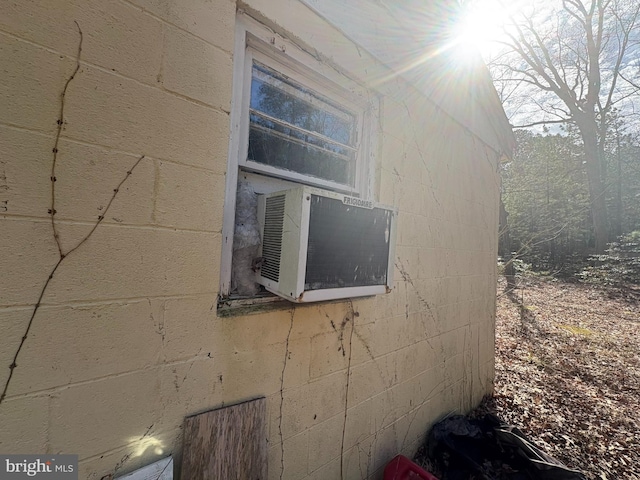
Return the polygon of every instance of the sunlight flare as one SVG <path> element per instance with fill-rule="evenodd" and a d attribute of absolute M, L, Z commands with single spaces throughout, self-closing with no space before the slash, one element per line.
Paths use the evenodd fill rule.
<path fill-rule="evenodd" d="M 456 53 L 464 58 L 479 54 L 486 59 L 492 56 L 500 47 L 499 43 L 507 40 L 506 26 L 511 18 L 523 7 L 523 1 L 513 1 L 506 5 L 499 0 L 476 0 L 467 3 L 464 7 L 458 20 L 454 27 L 453 40 L 456 45 Z"/>

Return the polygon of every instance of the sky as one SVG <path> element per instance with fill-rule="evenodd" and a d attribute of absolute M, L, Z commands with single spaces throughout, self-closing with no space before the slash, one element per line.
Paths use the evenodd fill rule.
<path fill-rule="evenodd" d="M 535 30 L 544 37 L 552 55 L 568 59 L 570 49 L 583 43 L 586 35 L 576 27 L 570 16 L 557 14 L 557 9 L 562 3 L 558 0 L 514 0 L 502 2 L 501 0 L 472 0 L 465 2 L 466 11 L 455 28 L 455 36 L 460 43 L 461 51 L 479 51 L 487 62 L 500 62 L 502 49 L 501 42 L 508 41 L 508 32 L 516 33 L 515 27 L 509 26 L 511 17 L 522 21 L 524 13 L 535 21 Z M 555 109 L 562 106 L 553 93 L 546 93 L 535 87 L 528 87 L 526 83 L 520 82 L 517 90 L 512 92 L 514 83 L 511 74 L 510 82 L 496 82 L 497 89 L 503 98 L 505 109 L 513 125 L 524 124 L 543 118 L 550 120 L 558 120 Z M 625 76 L 640 85 L 640 25 L 636 25 L 627 53 L 622 63 L 622 71 Z M 619 105 L 630 129 L 640 133 L 640 93 L 637 92 L 620 101 Z M 602 53 L 603 65 L 611 65 L 617 49 L 617 43 L 613 37 Z M 614 98 L 622 98 L 631 92 L 630 85 L 619 79 L 617 88 Z M 626 5 L 626 14 L 638 7 L 637 0 L 618 0 L 621 5 Z M 603 66 L 603 91 L 609 86 L 611 69 Z M 562 32 L 562 38 L 569 41 L 563 44 L 557 41 L 556 31 Z M 566 62 L 568 77 L 573 79 L 570 64 Z M 580 0 L 586 4 L 591 0 Z M 614 20 L 612 16 L 608 16 L 607 20 Z M 543 109 L 548 111 L 541 116 Z"/>

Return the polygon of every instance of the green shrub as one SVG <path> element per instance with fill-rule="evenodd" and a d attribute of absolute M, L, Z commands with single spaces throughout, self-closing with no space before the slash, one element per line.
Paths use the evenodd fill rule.
<path fill-rule="evenodd" d="M 601 255 L 595 255 L 591 257 L 593 265 L 583 270 L 580 275 L 582 280 L 589 283 L 594 283 L 617 287 L 620 287 L 626 284 L 640 284 L 640 231 L 635 231 L 630 233 L 620 236 L 616 242 L 610 243 L 606 253 Z"/>

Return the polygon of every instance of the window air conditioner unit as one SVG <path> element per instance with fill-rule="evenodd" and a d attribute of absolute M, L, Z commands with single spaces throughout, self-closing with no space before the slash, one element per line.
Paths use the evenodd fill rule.
<path fill-rule="evenodd" d="M 258 198 L 258 218 L 260 223 L 262 242 L 262 265 L 257 275 L 259 283 L 268 290 L 293 302 L 301 303 L 388 293 L 392 287 L 397 210 L 358 198 L 305 186 L 262 195 Z"/>

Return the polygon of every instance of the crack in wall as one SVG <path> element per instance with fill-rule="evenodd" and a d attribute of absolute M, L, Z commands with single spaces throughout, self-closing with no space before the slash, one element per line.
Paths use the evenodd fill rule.
<path fill-rule="evenodd" d="M 380 366 L 369 345 L 355 327 L 355 318 L 359 317 L 360 313 L 353 308 L 353 303 L 349 299 L 349 310 L 338 328 L 335 323 L 325 311 L 324 315 L 329 321 L 332 328 L 338 335 L 338 340 L 341 345 L 338 350 L 343 352 L 343 356 L 346 356 L 346 349 L 344 346 L 344 335 L 346 326 L 351 322 L 352 326 L 349 335 L 349 355 L 347 369 L 348 376 L 346 390 L 343 429 L 343 439 L 341 445 L 341 475 L 344 475 L 343 459 L 344 455 L 344 443 L 346 436 L 346 423 L 348 416 L 348 394 L 351 372 L 351 353 L 353 344 L 352 340 L 354 335 L 361 343 L 376 369 L 384 387 L 384 394 L 390 396 L 390 389 L 394 381 L 387 382 Z M 362 434 L 357 437 L 355 445 L 358 450 L 358 466 L 362 478 L 368 478 L 370 473 L 371 466 L 371 462 L 380 431 L 384 430 L 384 425 L 389 417 L 394 412 L 388 412 L 384 415 L 379 429 L 376 425 L 372 441 L 369 445 L 366 455 L 367 460 L 366 467 L 366 477 L 363 473 L 361 456 L 365 453 L 361 445 L 364 440 L 369 437 L 369 433 Z M 322 312 L 320 306 L 318 311 Z"/>
<path fill-rule="evenodd" d="M 282 429 L 283 412 L 284 402 L 284 381 L 286 368 L 290 353 L 289 350 L 289 346 L 290 338 L 293 327 L 295 311 L 295 306 L 291 308 L 290 323 L 285 345 L 285 353 L 282 372 L 281 374 L 280 391 L 279 421 L 278 426 L 280 440 L 281 458 L 280 480 L 283 478 L 285 466 L 284 459 L 284 441 Z"/>
<path fill-rule="evenodd" d="M 354 330 L 354 317 L 359 316 L 354 311 L 352 299 L 348 299 L 348 303 L 349 311 L 343 322 L 343 330 L 347 323 L 350 322 L 351 326 L 349 337 L 349 349 L 347 369 L 346 376 L 347 374 L 346 382 L 345 395 L 344 416 L 342 432 L 340 458 L 340 476 L 341 480 L 344 480 L 344 447 L 348 409 L 348 398 L 350 382 L 351 372 L 352 348 L 352 342 Z M 343 357 L 344 355 L 344 344 L 343 346 Z"/>

